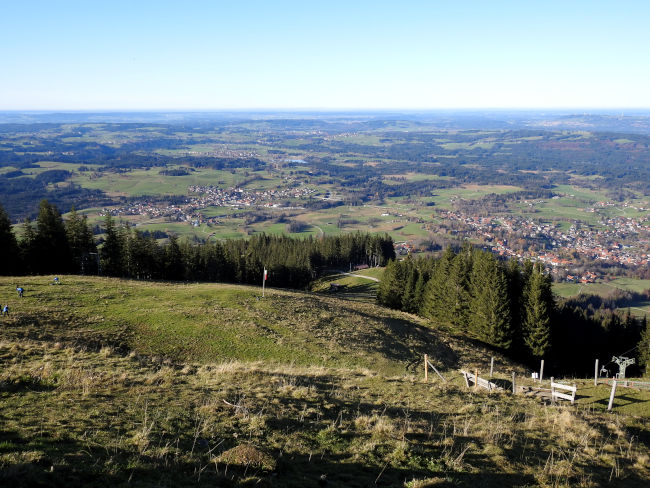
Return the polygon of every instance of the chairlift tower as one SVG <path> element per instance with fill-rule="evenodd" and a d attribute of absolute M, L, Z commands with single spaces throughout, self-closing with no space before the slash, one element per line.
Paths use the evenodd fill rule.
<path fill-rule="evenodd" d="M 619 365 L 619 371 L 616 375 L 616 379 L 625 379 L 625 373 L 626 367 L 635 363 L 635 358 L 619 357 L 613 356 L 612 361 Z"/>

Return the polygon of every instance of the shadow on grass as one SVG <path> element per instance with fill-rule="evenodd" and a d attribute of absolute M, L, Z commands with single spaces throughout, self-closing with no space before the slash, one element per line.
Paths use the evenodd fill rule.
<path fill-rule="evenodd" d="M 377 283 L 375 282 L 367 281 L 362 283 L 341 285 L 340 288 L 320 290 L 315 293 L 347 300 L 362 301 L 370 303 L 374 303 L 377 293 Z M 332 285 L 336 285 L 336 279 L 326 281 Z"/>
<path fill-rule="evenodd" d="M 379 353 L 391 359 L 408 363 L 406 368 L 413 371 L 422 360 L 425 353 L 429 355 L 432 362 L 443 369 L 455 369 L 458 365 L 458 356 L 455 351 L 439 339 L 437 331 L 433 329 L 408 320 L 390 317 L 379 317 L 356 309 L 352 309 L 342 306 L 341 310 L 372 320 L 380 320 L 390 333 L 382 335 L 382 331 L 374 330 L 368 330 L 365 334 L 374 336 L 363 342 L 367 350 Z"/>
<path fill-rule="evenodd" d="M 351 461 L 349 454 L 341 455 L 323 450 L 315 454 L 294 454 L 277 451 L 271 453 L 277 462 L 273 471 L 247 466 L 214 463 L 206 448 L 203 452 L 194 451 L 187 462 L 170 457 L 152 457 L 112 447 L 110 451 L 68 439 L 25 439 L 13 432 L 3 431 L 2 435 L 13 448 L 17 462 L 3 462 L 0 471 L 1 486 L 32 487 L 83 487 L 87 486 L 110 487 L 128 486 L 139 487 L 167 486 L 190 487 L 236 487 L 253 486 L 270 487 L 274 486 L 291 487 L 402 487 L 407 480 L 430 478 L 437 480 L 436 486 L 520 486 L 532 483 L 531 477 L 515 474 L 486 476 L 461 473 L 450 473 L 434 460 L 415 458 L 416 466 L 403 466 L 370 460 Z M 382 459 L 386 454 L 380 446 L 377 451 L 368 455 Z M 342 438 L 332 441 L 349 443 L 354 439 Z M 20 459 L 32 456 L 32 461 Z"/>
<path fill-rule="evenodd" d="M 0 455 L 7 454 L 2 445 L 11 446 L 14 462 L 10 462 L 5 455 L 0 468 L 0 485 L 20 487 L 79 487 L 94 486 L 101 487 L 134 486 L 150 487 L 155 486 L 217 486 L 229 487 L 242 486 L 238 481 L 242 478 L 268 474 L 253 470 L 232 470 L 229 476 L 224 473 L 224 465 L 217 471 L 206 452 L 177 458 L 170 456 L 152 457 L 140 454 L 135 450 L 126 450 L 111 446 L 110 449 L 71 439 L 51 438 L 46 436 L 25 438 L 12 431 L 1 431 L 0 435 L 4 440 L 0 445 Z"/>
<path fill-rule="evenodd" d="M 650 401 L 650 400 L 632 397 L 626 394 L 616 394 L 613 403 L 613 408 L 620 407 L 642 403 L 646 403 Z M 592 402 L 607 407 L 609 404 L 609 398 L 602 398 Z M 576 399 L 581 398 L 587 398 L 585 397 L 580 397 L 576 396 Z"/>
<path fill-rule="evenodd" d="M 89 328 L 83 320 L 67 314 L 55 313 L 39 315 L 29 312 L 24 312 L 20 315 L 13 317 L 11 322 L 6 325 L 3 331 L 3 336 L 15 340 L 25 339 L 40 342 L 54 343 L 59 342 L 68 346 L 79 347 L 92 351 L 98 351 L 103 347 L 109 345 L 115 350 L 125 354 L 130 352 L 129 341 L 132 334 L 125 326 L 117 327 L 107 330 L 98 330 Z"/>
<path fill-rule="evenodd" d="M 16 393 L 26 391 L 35 391 L 40 392 L 51 391 L 55 389 L 56 385 L 38 378 L 27 375 L 23 375 L 15 378 L 10 378 L 0 381 L 0 392 Z"/>

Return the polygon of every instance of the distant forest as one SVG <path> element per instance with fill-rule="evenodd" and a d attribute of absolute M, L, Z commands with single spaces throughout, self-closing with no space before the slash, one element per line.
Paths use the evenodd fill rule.
<path fill-rule="evenodd" d="M 259 234 L 246 239 L 230 239 L 225 241 L 197 244 L 171 236 L 166 243 L 160 244 L 152 233 L 142 233 L 126 225 L 117 225 L 110 215 L 106 215 L 102 241 L 97 243 L 85 216 L 81 216 L 73 209 L 64 222 L 56 206 L 44 199 L 40 204 L 38 217 L 34 223 L 27 219 L 23 237 L 18 242 L 13 232 L 8 214 L 0 206 L 0 251 L 4 259 L 0 274 L 12 275 L 68 273 L 112 276 L 148 280 L 207 281 L 261 284 L 264 268 L 268 270 L 269 286 L 305 289 L 312 280 L 328 269 L 348 268 L 352 264 L 384 265 L 396 257 L 391 236 L 353 233 L 316 239 L 293 239 L 288 237 Z"/>
<path fill-rule="evenodd" d="M 417 121 L 391 120 L 364 121 L 357 124 L 334 123 L 321 120 L 221 121 L 196 125 L 172 124 L 100 124 L 102 132 L 130 132 L 136 137 L 117 146 L 92 140 L 94 125 L 77 125 L 73 131 L 63 124 L 0 124 L 0 167 L 12 166 L 15 170 L 0 173 L 0 202 L 14 218 L 35 217 L 38 211 L 38 202 L 44 198 L 67 209 L 72 202 L 79 208 L 109 204 L 112 200 L 100 191 L 84 189 L 68 182 L 70 173 L 63 170 L 47 171 L 33 179 L 22 172 L 41 160 L 94 165 L 97 171 L 126 171 L 137 168 L 162 167 L 178 164 L 179 158 L 159 154 L 160 150 L 182 150 L 198 144 L 244 145 L 248 143 L 271 147 L 268 153 L 278 157 L 300 150 L 313 171 L 311 175 L 316 183 L 333 184 L 340 188 L 347 204 L 359 204 L 391 197 L 429 195 L 437 189 L 465 184 L 493 184 L 518 186 L 526 190 L 549 190 L 555 185 L 568 183 L 573 176 L 582 177 L 583 185 L 596 185 L 611 192 L 612 198 L 623 197 L 630 189 L 650 196 L 650 136 L 642 133 L 623 134 L 614 132 L 563 132 L 537 129 L 493 130 L 488 134 L 483 130 L 444 131 Z M 256 170 L 265 168 L 268 162 L 255 157 L 222 157 L 202 155 L 188 155 L 182 159 L 187 166 L 221 169 L 246 168 Z M 388 184 L 381 180 L 384 175 L 404 174 L 414 172 L 441 178 L 437 180 Z M 347 142 L 345 136 L 352 128 L 358 133 L 369 132 L 380 142 L 363 144 Z M 400 125 L 419 127 L 417 131 L 394 130 Z M 177 175 L 179 170 L 167 170 Z"/>

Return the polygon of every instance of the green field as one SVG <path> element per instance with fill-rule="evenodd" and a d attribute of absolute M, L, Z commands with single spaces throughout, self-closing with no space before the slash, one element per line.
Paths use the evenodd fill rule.
<path fill-rule="evenodd" d="M 608 296 L 617 289 L 639 293 L 650 289 L 650 280 L 637 279 L 633 278 L 619 278 L 606 282 L 588 283 L 584 284 L 578 283 L 554 283 L 553 288 L 554 292 L 559 295 L 565 297 L 575 296 L 581 293 L 586 294 L 591 294 L 603 296 Z"/>
<path fill-rule="evenodd" d="M 375 303 L 379 282 L 376 280 L 381 280 L 385 268 L 381 267 L 377 267 L 346 273 L 336 273 L 325 276 L 313 282 L 310 287 L 312 292 L 333 296 L 339 298 L 370 303 Z M 334 290 L 332 284 L 339 288 Z"/>
<path fill-rule="evenodd" d="M 575 297 L 581 294 L 608 297 L 617 290 L 629 291 L 639 293 L 643 292 L 650 289 L 650 280 L 646 280 L 630 278 L 620 278 L 606 282 L 586 283 L 587 284 L 575 283 L 553 283 L 553 291 L 557 296 L 565 298 Z M 627 307 L 618 310 L 625 312 L 629 309 L 632 314 L 636 316 L 650 315 L 650 301 L 644 300 L 640 300 Z"/>
<path fill-rule="evenodd" d="M 353 274 L 364 276 L 367 276 L 381 280 L 382 277 L 385 269 L 384 267 L 373 267 L 375 268 L 370 268 L 363 270 L 355 271 Z"/>
<path fill-rule="evenodd" d="M 0 167 L 0 175 L 14 171 L 20 169 L 13 166 L 2 166 L 4 167 Z"/>
<path fill-rule="evenodd" d="M 466 185 L 461 187 L 436 189 L 432 197 L 428 197 L 422 200 L 424 202 L 434 202 L 436 207 L 447 209 L 452 208 L 452 201 L 458 199 L 476 199 L 492 193 L 499 194 L 506 194 L 521 191 L 521 188 L 507 185 Z"/>
<path fill-rule="evenodd" d="M 605 201 L 609 200 L 606 192 L 600 191 L 595 191 L 587 188 L 583 188 L 575 185 L 557 185 L 553 187 L 553 191 L 557 193 L 564 193 L 567 197 L 580 199 L 591 203 L 599 201 Z"/>
<path fill-rule="evenodd" d="M 94 173 L 79 173 L 71 180 L 85 188 L 102 190 L 112 194 L 122 194 L 132 196 L 155 195 L 187 195 L 189 186 L 193 185 L 202 186 L 218 186 L 225 187 L 236 186 L 237 181 L 243 181 L 244 176 L 238 176 L 226 171 L 207 169 L 199 169 L 186 176 L 171 176 L 161 175 L 159 168 L 153 168 L 146 170 L 134 170 L 124 173 L 104 172 L 98 175 Z"/>

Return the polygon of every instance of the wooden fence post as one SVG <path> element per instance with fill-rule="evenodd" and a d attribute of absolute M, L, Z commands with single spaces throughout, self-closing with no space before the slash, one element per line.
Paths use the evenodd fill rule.
<path fill-rule="evenodd" d="M 494 359 L 494 357 L 491 357 L 490 372 L 490 378 L 494 377 L 493 376 Z"/>
<path fill-rule="evenodd" d="M 594 382 L 594 386 L 597 386 L 598 382 L 598 371 L 599 361 L 597 358 L 595 361 L 595 367 Z"/>
<path fill-rule="evenodd" d="M 551 386 L 551 403 L 554 404 L 555 404 L 554 392 L 554 388 L 553 384 L 554 382 L 554 377 L 552 377 L 550 378 Z"/>
<path fill-rule="evenodd" d="M 573 393 L 573 397 L 571 401 L 572 406 L 575 402 L 575 397 L 577 390 L 577 384 L 575 383 L 573 383 L 573 388 L 575 389 Z"/>
<path fill-rule="evenodd" d="M 608 411 L 611 411 L 613 406 L 613 400 L 614 400 L 617 383 L 617 381 L 615 380 L 613 380 L 608 407 Z"/>
<path fill-rule="evenodd" d="M 477 390 L 478 388 L 478 369 L 475 369 L 475 382 L 474 389 Z"/>
<path fill-rule="evenodd" d="M 424 379 L 426 383 L 428 380 L 428 355 L 426 354 L 424 354 Z"/>
<path fill-rule="evenodd" d="M 542 383 L 543 378 L 544 366 L 544 361 L 542 358 L 540 368 L 539 380 L 539 383 Z"/>
<path fill-rule="evenodd" d="M 512 375 L 512 391 L 513 395 L 516 394 L 515 378 L 516 374 L 513 370 Z"/>

